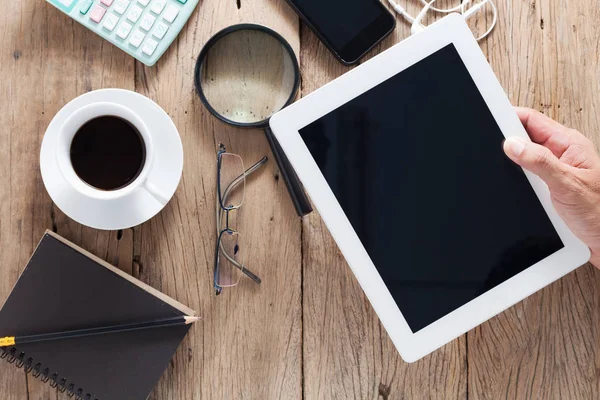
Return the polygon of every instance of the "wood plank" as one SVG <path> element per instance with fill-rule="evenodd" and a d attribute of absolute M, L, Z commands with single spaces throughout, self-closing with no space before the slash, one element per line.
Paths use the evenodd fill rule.
<path fill-rule="evenodd" d="M 44 95 L 46 126 L 62 106 L 75 97 L 93 90 L 116 87 L 130 90 L 134 90 L 134 61 L 130 56 L 44 2 L 39 5 L 44 6 L 48 23 L 47 31 L 40 32 L 40 36 L 49 38 L 44 51 L 48 53 L 43 72 L 45 86 Z M 51 215 L 53 228 L 62 236 L 101 258 L 127 272 L 131 272 L 133 263 L 133 230 L 118 231 L 101 231 L 83 226 L 70 219 L 55 206 L 43 190 L 48 205 L 44 210 Z M 46 399 L 49 387 L 35 379 L 29 379 L 29 399 Z M 72 75 L 56 73 L 65 69 L 72 72 L 78 78 L 74 80 Z M 58 394 L 58 399 L 64 400 L 68 398 L 66 394 Z"/>
<path fill-rule="evenodd" d="M 315 212 L 303 220 L 303 313 L 304 395 L 306 399 L 377 399 L 386 400 L 406 398 L 451 399 L 466 398 L 467 392 L 466 339 L 462 337 L 413 365 L 403 362 L 319 215 Z M 302 95 L 304 96 L 349 70 L 338 62 L 312 32 L 302 24 L 301 47 L 301 65 L 303 77 Z M 410 27 L 399 17 L 396 31 L 365 59 L 370 58 L 410 35 Z M 400 2 L 415 16 L 419 9 L 415 2 Z"/>
<path fill-rule="evenodd" d="M 600 340 L 600 273 L 591 266 L 585 266 L 505 312 L 468 334 L 469 386 L 469 397 L 475 399 L 517 398 L 522 399 L 600 399 L 600 352 L 597 345 Z M 600 70 L 600 59 L 598 54 L 599 18 L 596 1 L 582 1 L 566 3 L 558 1 L 542 2 L 530 0 L 523 2 L 499 2 L 500 22 L 497 30 L 484 46 L 493 67 L 514 104 L 536 108 L 565 124 L 580 130 L 599 145 L 599 123 L 600 97 L 598 93 Z"/>
<path fill-rule="evenodd" d="M 232 399 L 236 398 L 297 399 L 301 397 L 301 338 L 300 275 L 301 271 L 300 224 L 272 158 L 265 167 L 247 182 L 245 203 L 240 213 L 238 229 L 244 236 L 248 266 L 264 280 L 261 287 L 245 278 L 238 287 L 227 289 L 217 298 L 212 287 L 214 250 L 216 243 L 215 212 L 216 145 L 222 141 L 231 152 L 239 154 L 248 166 L 269 153 L 263 133 L 258 130 L 246 131 L 229 127 L 213 118 L 199 101 L 193 86 L 193 71 L 196 57 L 204 43 L 220 29 L 238 22 L 257 22 L 270 26 L 287 38 L 295 50 L 299 49 L 297 17 L 279 1 L 263 0 L 203 0 L 176 41 L 154 68 L 148 68 L 136 63 L 136 90 L 153 99 L 171 115 L 182 137 L 185 151 L 185 161 L 183 179 L 175 197 L 162 213 L 135 231 L 135 273 L 141 279 L 194 309 L 205 319 L 196 324 L 177 353 L 167 372 L 153 393 L 151 399 Z"/>
<path fill-rule="evenodd" d="M 179 38 L 155 68 L 146 68 L 44 2 L 14 2 L 7 5 L 6 18 L 1 21 L 0 67 L 5 77 L 0 83 L 0 94 L 4 100 L 0 117 L 0 245 L 0 304 L 4 302 L 44 230 L 50 228 L 106 260 L 133 274 L 198 311 L 206 319 L 194 328 L 151 398 L 156 399 L 243 398 L 301 398 L 304 380 L 304 399 L 466 398 L 467 394 L 474 398 L 557 398 L 600 399 L 600 352 L 595 349 L 600 337 L 600 272 L 586 266 L 525 301 L 418 363 L 403 364 L 317 213 L 299 222 L 271 158 L 267 167 L 248 182 L 247 202 L 239 220 L 248 245 L 249 264 L 265 280 L 260 289 L 248 281 L 215 299 L 212 289 L 212 264 L 214 241 L 215 148 L 220 140 L 249 163 L 269 152 L 261 132 L 228 128 L 209 115 L 193 93 L 192 74 L 195 56 L 212 33 L 234 22 L 253 21 L 268 24 L 288 38 L 302 59 L 303 96 L 346 71 L 304 25 L 300 44 L 298 19 L 281 0 L 203 0 Z M 135 88 L 164 107 L 180 129 L 186 153 L 184 178 L 175 198 L 159 216 L 141 227 L 123 232 L 100 232 L 75 224 L 51 204 L 39 176 L 38 154 L 41 138 L 52 116 L 67 102 L 81 93 L 103 87 Z M 501 23 L 492 37 L 481 45 L 513 102 L 534 107 L 585 133 L 600 145 L 599 95 L 600 55 L 597 51 L 600 13 L 592 0 L 565 3 L 529 0 L 524 2 L 499 2 Z M 0 391 L 9 399 L 66 399 L 64 395 L 0 361 Z M 399 19 L 397 31 L 376 52 L 408 36 L 408 27 Z M 403 1 L 415 13 L 417 1 Z"/>
<path fill-rule="evenodd" d="M 36 148 L 38 147 L 39 117 L 42 111 L 39 102 L 30 102 L 29 96 L 37 97 L 36 88 L 23 85 L 28 74 L 34 74 L 41 63 L 41 55 L 29 51 L 29 46 L 40 48 L 43 44 L 39 37 L 27 30 L 28 34 L 21 33 L 24 24 L 34 24 L 39 26 L 43 21 L 42 15 L 30 15 L 35 8 L 34 3 L 28 4 L 11 3 L 5 10 L 11 17 L 0 20 L 0 32 L 3 38 L 0 44 L 0 69 L 5 78 L 0 81 L 0 95 L 3 100 L 0 116 L 0 211 L 0 246 L 4 250 L 0 252 L 0 304 L 4 303 L 28 259 L 35 242 L 35 227 L 36 223 L 34 201 L 37 191 L 36 181 L 30 178 L 36 173 Z M 10 400 L 19 400 L 27 397 L 27 382 L 25 373 L 0 359 L 0 391 Z M 23 26 L 17 22 L 23 20 Z"/>
<path fill-rule="evenodd" d="M 6 251 L 1 254 L 1 278 L 0 301 L 3 303 L 45 229 L 52 229 L 102 258 L 127 270 L 131 270 L 133 251 L 132 231 L 119 234 L 115 232 L 102 232 L 82 227 L 69 219 L 53 205 L 43 186 L 39 170 L 39 149 L 45 129 L 56 112 L 71 99 L 90 90 L 106 87 L 134 88 L 133 61 L 122 52 L 43 1 L 8 4 L 7 17 L 0 22 L 0 31 L 3 35 L 0 65 L 4 78 L 0 84 L 3 97 L 7 102 L 2 105 L 0 175 L 0 195 L 3 219 L 0 223 L 0 242 Z M 67 398 L 66 395 L 58 395 L 56 390 L 6 363 L 0 363 L 0 391 L 15 399 L 44 399 Z"/>
<path fill-rule="evenodd" d="M 6 77 L 0 84 L 2 91 L 2 98 L 9 101 L 4 104 L 1 118 L 2 138 L 0 163 L 2 170 L 0 174 L 0 197 L 3 217 L 0 222 L 0 241 L 4 250 L 0 256 L 1 262 L 1 304 L 6 300 L 15 282 L 26 263 L 35 244 L 35 226 L 39 224 L 35 215 L 34 201 L 38 187 L 37 182 L 31 179 L 36 174 L 36 150 L 39 146 L 39 117 L 43 112 L 39 103 L 30 102 L 29 96 L 38 97 L 36 86 L 23 85 L 28 74 L 33 74 L 42 62 L 41 54 L 29 51 L 29 46 L 40 48 L 44 45 L 41 38 L 30 31 L 28 35 L 20 36 L 18 28 L 12 24 L 17 21 L 24 21 L 40 26 L 43 22 L 43 15 L 30 13 L 36 8 L 34 3 L 21 7 L 16 4 L 10 5 L 7 11 L 14 19 L 4 19 L 0 24 L 3 37 L 9 39 L 2 41 L 2 50 L 0 54 L 0 68 Z M 9 399 L 19 399 L 27 397 L 27 379 L 25 373 L 12 365 L 1 362 L 0 367 L 0 391 L 8 394 Z"/>

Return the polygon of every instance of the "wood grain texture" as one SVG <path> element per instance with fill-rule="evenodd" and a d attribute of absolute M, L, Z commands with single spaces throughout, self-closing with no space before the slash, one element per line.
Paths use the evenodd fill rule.
<path fill-rule="evenodd" d="M 600 286 L 600 273 L 591 266 L 581 268 L 474 330 L 468 334 L 469 399 L 600 399 Z M 599 97 L 600 59 L 598 47 L 600 13 L 595 2 L 582 2 L 536 1 L 530 0 L 521 2 L 499 2 L 501 19 L 497 31 L 483 46 L 492 66 L 513 103 L 538 109 L 568 126 L 578 129 L 600 146 Z"/>
<path fill-rule="evenodd" d="M 244 22 L 262 23 L 281 33 L 298 52 L 299 44 L 297 17 L 279 2 L 270 0 L 237 1 L 203 0 L 176 42 L 154 68 L 148 68 L 136 63 L 136 90 L 154 100 L 169 113 L 178 127 L 184 144 L 185 158 L 183 179 L 175 197 L 162 213 L 135 231 L 140 238 L 135 247 L 138 277 L 193 308 L 204 318 L 187 337 L 153 395 L 152 399 L 296 399 L 301 397 L 301 336 L 300 277 L 301 269 L 300 224 L 272 157 L 265 166 L 247 181 L 244 205 L 239 212 L 237 229 L 244 237 L 247 266 L 264 281 L 260 286 L 245 278 L 237 288 L 227 289 L 217 298 L 213 289 L 213 262 L 216 239 L 215 231 L 216 155 L 218 142 L 224 143 L 229 151 L 240 155 L 248 167 L 270 152 L 262 131 L 231 128 L 215 118 L 201 104 L 193 86 L 193 72 L 196 58 L 205 42 L 218 31 L 232 24 Z"/>
<path fill-rule="evenodd" d="M 260 287 L 245 278 L 240 286 L 215 297 L 212 286 L 215 221 L 216 146 L 220 141 L 249 164 L 270 153 L 261 131 L 230 128 L 208 114 L 192 89 L 195 58 L 210 35 L 236 22 L 257 22 L 271 27 L 288 39 L 302 63 L 302 97 L 350 69 L 341 66 L 282 0 L 202 0 L 187 25 L 156 66 L 148 69 L 42 1 L 6 2 L 0 25 L 0 72 L 0 97 L 0 246 L 0 304 L 4 302 L 44 230 L 50 229 L 196 310 L 205 319 L 194 326 L 152 395 L 153 400 L 174 399 L 495 399 L 600 399 L 600 273 L 588 265 L 415 364 L 403 363 L 317 213 L 298 219 L 273 159 L 247 182 L 246 202 L 239 215 L 239 229 L 246 237 L 248 264 L 264 281 Z M 102 232 L 80 226 L 57 209 L 46 194 L 39 173 L 39 148 L 45 129 L 56 112 L 71 99 L 90 90 L 112 87 L 136 90 L 160 104 L 174 120 L 184 143 L 185 159 L 183 179 L 174 198 L 161 214 L 142 226 L 120 232 Z M 587 134 L 600 148 L 600 12 L 595 1 L 524 0 L 499 2 L 499 28 L 481 45 L 513 103 L 533 107 Z M 67 398 L 5 362 L 0 362 L 0 396 L 5 400 L 63 400 Z M 369 58 L 408 36 L 410 28 L 400 18 L 395 33 L 370 54 Z M 482 30 L 490 15 L 471 21 L 472 27 Z M 418 10 L 417 0 L 400 0 L 415 15 Z M 443 4 L 457 4 L 452 0 L 439 0 Z"/>
<path fill-rule="evenodd" d="M 52 229 L 67 239 L 125 271 L 131 272 L 133 257 L 133 232 L 129 230 L 122 232 L 114 232 L 100 231 L 82 226 L 70 219 L 52 203 L 43 187 L 39 173 L 39 147 L 45 129 L 53 117 L 67 102 L 84 93 L 98 89 L 115 87 L 132 90 L 134 86 L 134 63 L 128 56 L 96 35 L 42 1 L 34 12 L 44 14 L 47 23 L 40 25 L 45 28 L 36 34 L 45 39 L 42 47 L 30 51 L 34 52 L 39 51 L 42 55 L 41 62 L 37 67 L 38 73 L 31 76 L 36 82 L 29 82 L 30 87 L 40 93 L 39 88 L 43 88 L 44 119 L 40 121 L 41 125 L 37 145 L 30 150 L 35 159 L 35 174 L 30 175 L 41 185 L 38 197 L 44 201 L 44 205 L 36 205 L 33 209 L 44 210 L 44 214 L 50 215 L 50 225 L 43 226 L 41 234 L 35 234 L 36 240 L 43 233 L 43 229 Z M 46 399 L 54 389 L 29 375 L 28 383 L 29 399 Z M 67 399 L 66 394 L 58 394 L 57 399 Z M 28 24 L 21 29 L 30 29 Z"/>
<path fill-rule="evenodd" d="M 95 254 L 127 271 L 131 271 L 133 248 L 132 232 L 101 232 L 82 227 L 69 219 L 53 205 L 43 186 L 39 172 L 39 151 L 42 137 L 49 122 L 62 106 L 75 97 L 88 91 L 104 87 L 134 88 L 133 61 L 125 54 L 44 2 L 37 1 L 23 3 L 7 4 L 11 17 L 0 22 L 0 30 L 3 34 L 0 68 L 4 76 L 0 85 L 3 97 L 1 123 L 2 129 L 0 190 L 2 203 L 1 242 L 4 251 L 1 256 L 0 271 L 2 278 L 0 294 L 3 303 L 45 229 L 52 229 Z M 15 399 L 66 399 L 67 395 L 59 395 L 56 390 L 3 361 L 0 365 L 0 391 Z"/>

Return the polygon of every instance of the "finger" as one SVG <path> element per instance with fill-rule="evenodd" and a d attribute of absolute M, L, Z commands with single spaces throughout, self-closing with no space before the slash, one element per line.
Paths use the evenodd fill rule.
<path fill-rule="evenodd" d="M 507 156 L 517 164 L 537 175 L 551 188 L 559 188 L 565 184 L 567 166 L 560 161 L 548 148 L 532 142 L 518 137 L 508 137 L 504 143 L 504 150 Z"/>
<path fill-rule="evenodd" d="M 517 114 L 533 142 L 540 144 L 550 149 L 555 156 L 560 158 L 567 149 L 571 143 L 571 139 L 570 130 L 564 126 L 538 111 L 527 108 L 515 107 Z"/>

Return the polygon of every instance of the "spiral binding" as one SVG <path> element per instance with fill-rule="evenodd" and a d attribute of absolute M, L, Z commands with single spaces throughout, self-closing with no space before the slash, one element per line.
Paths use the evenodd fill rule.
<path fill-rule="evenodd" d="M 75 384 L 69 383 L 67 379 L 59 376 L 59 374 L 51 372 L 49 368 L 45 367 L 40 363 L 36 363 L 32 357 L 27 357 L 26 353 L 20 351 L 15 347 L 8 348 L 0 348 L 0 359 L 3 359 L 19 368 L 23 368 L 28 373 L 32 373 L 33 377 L 38 378 L 44 383 L 50 382 L 51 387 L 56 388 L 62 393 L 66 392 L 69 397 L 73 397 L 78 400 L 99 400 L 92 393 L 86 392 L 81 388 L 76 388 Z"/>

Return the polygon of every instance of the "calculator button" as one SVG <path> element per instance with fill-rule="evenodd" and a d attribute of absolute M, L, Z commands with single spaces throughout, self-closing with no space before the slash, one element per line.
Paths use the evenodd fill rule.
<path fill-rule="evenodd" d="M 145 31 L 149 31 L 152 27 L 156 19 L 156 18 L 148 13 L 142 18 L 142 19 L 140 23 L 140 28 L 144 29 Z"/>
<path fill-rule="evenodd" d="M 151 56 L 154 52 L 157 46 L 158 46 L 158 42 L 157 42 L 152 39 L 148 39 L 145 43 L 142 49 L 143 53 L 149 56 Z"/>
<path fill-rule="evenodd" d="M 65 7 L 67 8 L 71 6 L 75 1 L 76 0 L 56 0 L 60 3 Z"/>
<path fill-rule="evenodd" d="M 156 14 L 160 14 L 164 8 L 166 4 L 166 0 L 154 0 L 151 5 L 150 8 L 150 10 Z"/>
<path fill-rule="evenodd" d="M 113 0 L 101 0 L 101 3 L 107 6 L 108 7 L 112 6 Z"/>
<path fill-rule="evenodd" d="M 150 0 L 137 0 L 138 3 L 145 7 L 149 4 Z"/>
<path fill-rule="evenodd" d="M 113 9 L 113 11 L 120 15 L 124 14 L 130 3 L 130 1 L 128 0 L 116 0 L 115 5 Z"/>
<path fill-rule="evenodd" d="M 113 31 L 117 24 L 119 20 L 119 18 L 115 15 L 111 13 L 110 12 L 104 20 L 103 27 L 109 31 Z"/>
<path fill-rule="evenodd" d="M 179 12 L 178 8 L 172 5 L 169 5 L 166 10 L 163 16 L 164 19 L 171 23 L 174 21 L 177 16 Z"/>
<path fill-rule="evenodd" d="M 159 39 L 162 39 L 165 35 L 169 28 L 170 27 L 166 24 L 162 22 L 159 22 L 154 30 L 153 35 L 155 37 Z"/>
<path fill-rule="evenodd" d="M 95 5 L 92 9 L 91 13 L 90 14 L 90 19 L 95 22 L 98 23 L 101 21 L 106 11 L 107 10 L 98 5 Z"/>
<path fill-rule="evenodd" d="M 124 39 L 128 36 L 132 28 L 132 25 L 124 21 L 118 26 L 116 34 L 119 38 Z"/>
<path fill-rule="evenodd" d="M 84 15 L 88 12 L 91 7 L 93 3 L 93 0 L 86 0 L 84 1 L 83 1 L 80 7 L 80 13 Z"/>
<path fill-rule="evenodd" d="M 140 30 L 136 30 L 132 35 L 130 39 L 129 38 L 129 43 L 133 46 L 137 48 L 142 42 L 145 36 Z"/>
<path fill-rule="evenodd" d="M 136 5 L 134 5 L 129 11 L 127 15 L 127 19 L 132 22 L 136 23 L 140 17 L 143 11 L 144 10 L 140 7 Z"/>

